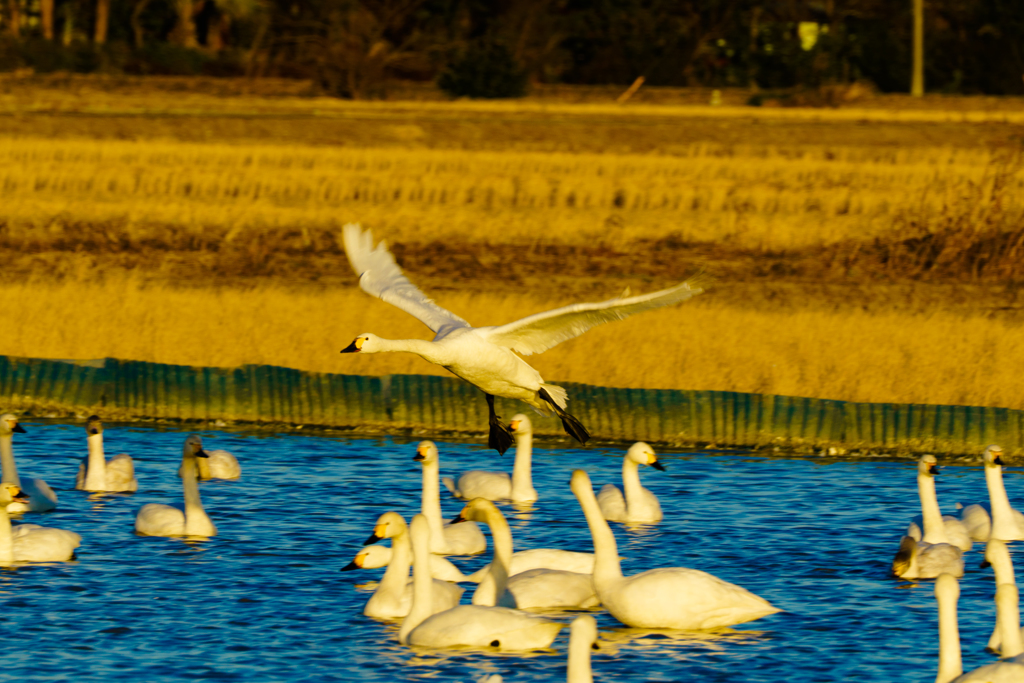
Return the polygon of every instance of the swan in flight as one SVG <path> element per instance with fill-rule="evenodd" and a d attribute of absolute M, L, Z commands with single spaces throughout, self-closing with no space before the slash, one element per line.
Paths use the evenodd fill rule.
<path fill-rule="evenodd" d="M 115 456 L 108 461 L 105 457 L 103 442 L 103 426 L 99 416 L 93 415 L 88 418 L 86 426 L 88 450 L 88 455 L 82 460 L 76 479 L 75 489 L 96 492 L 133 492 L 137 490 L 138 485 L 134 472 L 134 465 L 131 457 L 123 453 Z"/>
<path fill-rule="evenodd" d="M 942 515 L 937 500 L 935 478 L 940 472 L 935 455 L 926 454 L 919 460 L 917 481 L 922 513 L 911 521 L 905 534 L 918 542 L 923 541 L 927 543 L 950 543 L 965 552 L 974 546 L 966 525 L 954 515 Z M 921 530 L 932 528 L 931 536 Z"/>
<path fill-rule="evenodd" d="M 372 232 L 350 223 L 344 226 L 343 236 L 346 253 L 364 291 L 398 307 L 417 318 L 436 334 L 433 340 L 388 340 L 369 333 L 360 334 L 341 353 L 410 352 L 441 366 L 484 392 L 489 410 L 489 446 L 503 454 L 514 442 L 508 426 L 501 422 L 494 409 L 494 396 L 520 400 L 545 415 L 556 414 L 561 420 L 565 431 L 584 445 L 590 434 L 580 421 L 566 411 L 567 393 L 563 388 L 545 383 L 539 372 L 519 357 L 544 352 L 560 343 L 576 337 L 597 325 L 626 318 L 631 315 L 684 301 L 704 291 L 691 280 L 664 290 L 642 295 L 616 298 L 604 302 L 575 304 L 536 314 L 501 326 L 473 327 L 466 321 L 427 298 L 402 272 L 383 241 L 374 248 Z"/>
<path fill-rule="evenodd" d="M 492 472 L 475 470 L 464 473 L 460 476 L 457 483 L 450 477 L 443 477 L 442 481 L 454 497 L 469 500 L 483 498 L 489 500 L 502 500 L 507 499 L 515 503 L 535 502 L 539 496 L 532 483 L 532 423 L 526 415 L 516 414 L 508 424 L 515 437 L 516 451 L 512 476 L 504 472 Z"/>
<path fill-rule="evenodd" d="M 180 468 L 184 498 L 183 505 L 170 505 L 151 503 L 145 505 L 138 511 L 135 523 L 136 533 L 149 536 L 213 536 L 217 534 L 217 529 L 204 510 L 198 489 L 196 459 L 208 457 L 202 447 L 202 439 L 197 435 L 191 435 L 186 439 L 183 449 L 183 461 Z"/>
<path fill-rule="evenodd" d="M 0 486 L 0 566 L 7 566 L 17 562 L 45 562 L 66 561 L 74 559 L 74 551 L 80 544 L 81 536 L 74 532 L 31 524 L 22 524 L 12 528 L 6 508 L 13 503 L 27 503 L 28 498 L 15 484 L 5 483 Z"/>
<path fill-rule="evenodd" d="M 989 503 L 972 504 L 962 509 L 960 517 L 974 540 L 985 542 L 992 538 L 1005 541 L 1024 540 L 1024 514 L 1011 507 L 1002 478 L 1002 458 L 1003 450 L 999 445 L 988 445 L 983 454 L 983 462 L 986 481 L 990 499 Z"/>
<path fill-rule="evenodd" d="M 657 496 L 640 484 L 638 469 L 639 464 L 649 465 L 660 471 L 665 471 L 664 467 L 658 460 L 652 448 L 644 442 L 638 442 L 629 448 L 623 460 L 622 472 L 623 492 L 612 484 L 606 484 L 599 492 L 597 499 L 603 515 L 609 521 L 632 523 L 655 523 L 662 521 L 663 515 Z"/>
<path fill-rule="evenodd" d="M 7 512 L 42 512 L 55 509 L 58 503 L 57 496 L 44 480 L 36 478 L 19 478 L 13 452 L 13 433 L 25 433 L 25 429 L 20 425 L 16 415 L 8 413 L 0 416 L 0 467 L 2 467 L 2 481 L 18 487 L 23 496 L 7 505 Z"/>

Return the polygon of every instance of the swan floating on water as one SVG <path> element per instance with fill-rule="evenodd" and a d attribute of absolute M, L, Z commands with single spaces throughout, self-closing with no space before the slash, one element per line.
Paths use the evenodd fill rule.
<path fill-rule="evenodd" d="M 197 460 L 198 472 L 198 480 L 221 479 L 238 479 L 241 475 L 241 468 L 235 455 L 225 450 L 214 450 L 207 452 L 208 458 Z"/>
<path fill-rule="evenodd" d="M 459 478 L 457 484 L 451 477 L 443 477 L 442 481 L 450 492 L 457 498 L 468 500 L 482 498 L 493 501 L 507 499 L 516 503 L 534 502 L 540 498 L 532 483 L 532 423 L 526 415 L 516 414 L 510 422 L 509 427 L 515 438 L 516 452 L 511 478 L 506 472 L 493 472 L 476 470 L 463 473 Z"/>
<path fill-rule="evenodd" d="M 986 481 L 990 499 L 989 503 L 970 504 L 962 509 L 960 517 L 967 528 L 972 539 L 983 542 L 993 538 L 1006 541 L 1024 540 L 1024 514 L 1011 507 L 1005 488 L 1002 476 L 1002 458 L 1003 450 L 999 445 L 988 445 L 983 454 L 983 462 Z"/>
<path fill-rule="evenodd" d="M 629 448 L 623 460 L 622 472 L 623 492 L 612 484 L 606 484 L 597 495 L 597 500 L 605 519 L 610 521 L 632 523 L 655 523 L 661 521 L 663 516 L 659 501 L 653 493 L 641 485 L 638 470 L 639 465 L 649 465 L 661 471 L 665 470 L 651 447 L 643 442 L 638 442 Z"/>
<path fill-rule="evenodd" d="M 21 478 L 18 473 L 13 452 L 13 433 L 26 433 L 24 427 L 20 425 L 16 415 L 8 413 L 0 415 L 0 467 L 2 467 L 2 482 L 16 485 L 23 496 L 7 505 L 7 512 L 40 512 L 56 509 L 58 502 L 57 495 L 44 480 L 36 478 Z"/>
<path fill-rule="evenodd" d="M 439 466 L 439 456 L 437 446 L 432 441 L 422 441 L 417 448 L 417 453 L 413 459 L 422 465 L 422 504 L 421 511 L 431 523 L 431 552 L 441 555 L 467 555 L 483 553 L 486 549 L 486 539 L 476 522 L 465 522 L 454 524 L 445 524 L 442 517 L 440 505 Z"/>
<path fill-rule="evenodd" d="M 138 485 L 134 470 L 133 458 L 124 453 L 116 455 L 107 461 L 104 454 L 103 426 L 99 416 L 93 415 L 88 418 L 86 426 L 88 450 L 88 454 L 81 462 L 76 479 L 75 489 L 96 492 L 137 492 Z"/>
<path fill-rule="evenodd" d="M 781 611 L 766 600 L 745 589 L 700 570 L 678 567 L 652 569 L 632 576 L 622 576 L 615 538 L 599 507 L 588 475 L 582 470 L 575 470 L 571 479 L 571 488 L 582 508 L 592 535 L 596 559 L 593 577 L 598 598 L 611 615 L 628 626 L 643 628 L 708 629 L 748 622 Z"/>
<path fill-rule="evenodd" d="M 915 522 L 911 522 L 907 534 L 901 538 L 900 547 L 893 561 L 892 574 L 897 577 L 907 579 L 924 579 L 935 578 L 944 572 L 960 578 L 964 573 L 963 549 L 950 541 L 948 529 L 953 528 L 962 544 L 967 529 L 958 523 L 947 524 L 940 511 L 935 491 L 934 476 L 939 473 L 936 458 L 931 455 L 925 455 L 919 460 L 917 481 L 922 513 L 920 518 L 923 531 Z M 967 539 L 968 548 L 973 544 Z"/>
<path fill-rule="evenodd" d="M 566 411 L 568 396 L 563 388 L 545 383 L 539 372 L 520 358 L 545 351 L 600 324 L 623 319 L 631 315 L 681 302 L 703 292 L 693 283 L 688 281 L 667 289 L 643 295 L 618 298 L 596 303 L 579 303 L 540 313 L 500 326 L 472 327 L 468 322 L 430 300 L 404 275 L 383 240 L 374 248 L 372 233 L 351 222 L 343 227 L 345 249 L 362 289 L 416 317 L 436 334 L 433 340 L 388 340 L 369 333 L 360 334 L 341 353 L 410 352 L 444 368 L 483 391 L 489 407 L 489 446 L 503 453 L 514 443 L 508 426 L 501 422 L 494 409 L 494 396 L 519 400 L 545 415 L 556 414 L 561 420 L 565 431 L 584 445 L 590 434 L 578 420 Z"/>
<path fill-rule="evenodd" d="M 45 562 L 66 561 L 74 559 L 74 551 L 81 543 L 81 536 L 74 532 L 31 524 L 22 524 L 12 528 L 7 508 L 13 502 L 27 504 L 28 498 L 15 484 L 5 483 L 0 486 L 0 566 L 6 566 L 18 562 Z"/>
<path fill-rule="evenodd" d="M 202 447 L 202 439 L 197 435 L 191 435 L 186 439 L 183 449 L 183 459 L 180 469 L 184 498 L 183 505 L 169 505 L 154 503 L 147 504 L 141 507 L 136 516 L 135 529 L 138 534 L 150 536 L 201 536 L 210 537 L 216 535 L 217 529 L 203 508 L 197 481 L 196 459 L 208 457 Z"/>
<path fill-rule="evenodd" d="M 954 515 L 942 515 L 938 503 L 934 478 L 941 473 L 934 455 L 926 454 L 919 460 L 917 482 L 922 514 L 915 517 L 910 523 L 905 534 L 917 541 L 923 541 L 927 543 L 949 543 L 965 551 L 969 551 L 974 545 L 965 523 Z M 924 520 L 931 520 L 932 535 L 923 532 L 922 528 L 928 528 L 929 524 Z M 945 533 L 938 533 L 943 529 Z"/>

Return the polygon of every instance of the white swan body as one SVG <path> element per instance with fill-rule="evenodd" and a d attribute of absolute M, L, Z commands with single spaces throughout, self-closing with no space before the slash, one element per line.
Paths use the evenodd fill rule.
<path fill-rule="evenodd" d="M 911 521 L 905 534 L 917 541 L 923 541 L 927 543 L 949 543 L 964 551 L 970 550 L 974 546 L 966 525 L 955 515 L 942 515 L 938 504 L 935 486 L 935 476 L 939 474 L 939 469 L 935 455 L 925 455 L 919 460 L 917 481 L 922 513 Z M 926 532 L 929 527 L 933 530 L 931 536 Z M 937 532 L 940 526 L 945 531 L 941 534 Z"/>
<path fill-rule="evenodd" d="M 220 479 L 238 479 L 241 475 L 241 469 L 236 456 L 225 450 L 213 450 L 208 452 L 208 458 L 197 460 L 199 480 Z"/>
<path fill-rule="evenodd" d="M 13 484 L 4 483 L 0 488 L 0 566 L 6 566 L 19 562 L 43 562 L 66 561 L 73 559 L 75 549 L 80 546 L 81 536 L 74 532 L 31 524 L 24 524 L 12 527 L 6 507 L 12 502 L 27 502 L 27 497 Z"/>
<path fill-rule="evenodd" d="M 624 494 L 614 485 L 606 484 L 598 494 L 597 500 L 603 515 L 609 521 L 632 523 L 654 523 L 662 520 L 663 516 L 657 496 L 640 484 L 638 466 L 642 464 L 664 471 L 664 466 L 659 462 L 652 448 L 647 443 L 639 442 L 629 448 L 623 460 L 622 474 Z"/>
<path fill-rule="evenodd" d="M 103 426 L 99 417 L 95 415 L 89 417 L 86 425 L 88 454 L 81 462 L 76 479 L 75 489 L 97 492 L 135 492 L 138 486 L 134 471 L 133 459 L 127 454 L 119 454 L 107 461 L 105 457 L 103 442 Z"/>
<path fill-rule="evenodd" d="M 968 673 L 962 673 L 962 657 L 957 618 L 957 603 L 960 591 L 956 578 L 948 574 L 941 574 L 935 582 L 935 594 L 938 605 L 939 637 L 939 666 L 935 683 L 1019 683 L 1024 680 L 1024 665 L 1010 661 L 1003 661 L 983 666 Z"/>
<path fill-rule="evenodd" d="M 379 545 L 368 545 L 360 549 L 349 564 L 344 567 L 341 571 L 348 571 L 356 569 L 373 569 L 387 567 L 391 562 L 393 555 L 391 547 Z M 431 554 L 430 559 L 431 573 L 433 578 L 451 582 L 472 582 L 471 578 L 464 575 L 459 568 L 444 557 Z"/>
<path fill-rule="evenodd" d="M 514 607 L 520 609 L 537 608 L 591 608 L 599 605 L 591 575 L 550 569 L 533 569 L 509 577 L 508 572 L 513 546 L 511 531 L 505 518 L 492 502 L 482 498 L 476 498 L 468 503 L 460 514 L 460 518 L 485 522 L 491 531 L 494 548 L 494 558 L 489 565 L 489 572 L 479 584 L 471 603 L 475 605 Z M 502 585 L 506 586 L 502 593 L 497 589 Z"/>
<path fill-rule="evenodd" d="M 570 634 L 568 651 L 567 674 L 567 683 L 593 683 L 591 663 L 591 649 L 598 649 L 598 632 L 595 618 L 591 615 L 586 614 L 575 617 L 570 626 Z M 499 674 L 481 676 L 475 683 L 502 683 L 503 679 Z"/>
<path fill-rule="evenodd" d="M 1004 585 L 1016 585 L 1015 574 L 1011 558 L 1005 542 L 993 539 L 987 542 L 985 551 L 984 560 L 981 565 L 982 569 L 991 565 L 994 571 L 995 583 L 997 587 L 997 616 L 996 623 L 987 645 L 986 649 L 997 653 L 1001 652 L 1002 638 L 1001 634 L 1003 618 L 998 597 L 998 587 Z M 1020 610 L 1016 605 L 1013 609 Z M 1024 633 L 1024 629 L 1020 630 Z"/>
<path fill-rule="evenodd" d="M 457 485 L 449 476 L 442 478 L 443 483 L 456 498 L 471 500 L 478 497 L 493 501 L 507 499 L 517 503 L 535 502 L 539 497 L 532 483 L 532 424 L 528 417 L 522 414 L 516 414 L 510 422 L 509 428 L 516 440 L 516 453 L 512 476 L 504 472 L 470 471 L 460 475 Z"/>
<path fill-rule="evenodd" d="M 483 553 L 486 549 L 486 539 L 476 522 L 466 522 L 454 524 L 444 524 L 441 514 L 439 484 L 439 456 L 435 443 L 428 441 L 419 443 L 414 460 L 422 464 L 422 512 L 431 523 L 431 551 L 436 554 L 445 555 L 467 555 Z"/>
<path fill-rule="evenodd" d="M 964 563 L 961 550 L 952 544 L 918 542 L 909 536 L 903 536 L 897 553 L 892 565 L 892 574 L 898 578 L 911 579 L 924 579 L 935 578 L 941 574 L 947 573 L 960 578 L 964 573 Z"/>
<path fill-rule="evenodd" d="M 413 586 L 410 580 L 409 572 L 413 561 L 411 544 L 406 523 L 400 515 L 394 512 L 387 512 L 380 516 L 367 545 L 388 537 L 392 540 L 392 560 L 374 593 L 370 598 L 364 608 L 363 614 L 367 616 L 387 619 L 405 617 L 411 608 L 413 596 Z M 453 583 L 432 579 L 431 588 L 431 613 L 441 612 L 457 606 L 464 590 Z"/>
<path fill-rule="evenodd" d="M 13 432 L 25 433 L 25 429 L 19 423 L 15 415 L 9 414 L 0 415 L 0 467 L 2 467 L 2 482 L 16 485 L 22 494 L 19 499 L 7 505 L 7 512 L 40 512 L 56 509 L 58 502 L 58 497 L 44 480 L 36 478 L 21 478 L 18 473 L 13 453 Z"/>
<path fill-rule="evenodd" d="M 203 536 L 208 537 L 216 535 L 217 529 L 204 510 L 199 493 L 196 470 L 196 458 L 206 457 L 200 436 L 192 435 L 186 439 L 183 451 L 183 460 L 180 468 L 184 498 L 183 505 L 179 506 L 152 503 L 142 506 L 136 515 L 135 526 L 136 533 L 149 536 Z"/>
<path fill-rule="evenodd" d="M 564 624 L 551 621 L 513 609 L 475 605 L 462 605 L 446 611 L 431 615 L 430 574 L 418 568 L 426 567 L 430 548 L 431 523 L 420 513 L 414 517 L 411 524 L 411 532 L 414 556 L 414 595 L 412 608 L 402 624 L 399 634 L 400 642 L 407 645 L 437 648 L 446 648 L 463 646 L 480 647 L 494 647 L 504 650 L 523 650 L 549 647 Z M 507 563 L 508 557 L 501 557 L 501 563 Z"/>
<path fill-rule="evenodd" d="M 526 356 L 545 351 L 560 343 L 578 336 L 595 326 L 686 300 L 703 291 L 688 282 L 658 292 L 595 303 L 576 304 L 536 314 L 502 326 L 473 328 L 469 323 L 430 300 L 404 275 L 384 242 L 374 247 L 372 234 L 356 224 L 348 224 L 342 229 L 346 253 L 364 291 L 398 307 L 417 318 L 436 334 L 433 340 L 386 340 L 371 334 L 361 334 L 341 352 L 373 353 L 388 352 L 410 352 L 444 368 L 482 390 L 488 398 L 490 431 L 489 445 L 502 453 L 512 444 L 511 436 L 494 411 L 493 396 L 523 401 L 543 414 L 555 414 L 561 419 L 566 432 L 584 444 L 590 435 L 577 419 L 566 412 L 567 394 L 563 388 L 546 384 L 540 374 L 517 354 Z"/>
<path fill-rule="evenodd" d="M 1002 478 L 1002 447 L 993 444 L 987 447 L 983 454 L 983 465 L 990 499 L 988 503 L 972 504 L 962 509 L 960 517 L 968 529 L 971 538 L 977 541 L 987 541 L 991 538 L 1007 541 L 1024 540 L 1024 514 L 1011 507 Z"/>
<path fill-rule="evenodd" d="M 751 621 L 781 611 L 767 601 L 747 590 L 702 571 L 686 568 L 661 568 L 626 577 L 622 575 L 615 538 L 599 507 L 588 475 L 581 469 L 572 474 L 571 487 L 582 508 L 592 535 L 595 553 L 594 584 L 601 603 L 616 619 L 629 626 L 645 628 L 708 629 Z"/>
<path fill-rule="evenodd" d="M 592 574 L 594 566 L 594 553 L 585 553 L 558 549 L 540 548 L 513 552 L 509 572 L 510 577 L 535 569 L 554 569 L 583 574 Z M 480 583 L 490 570 L 490 563 L 467 577 L 467 581 Z"/>

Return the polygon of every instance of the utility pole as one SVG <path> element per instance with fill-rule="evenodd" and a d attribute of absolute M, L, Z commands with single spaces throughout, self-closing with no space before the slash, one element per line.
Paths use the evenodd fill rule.
<path fill-rule="evenodd" d="M 912 0 L 913 6 L 913 58 L 912 73 L 911 96 L 922 97 L 924 93 L 924 13 L 923 0 Z"/>

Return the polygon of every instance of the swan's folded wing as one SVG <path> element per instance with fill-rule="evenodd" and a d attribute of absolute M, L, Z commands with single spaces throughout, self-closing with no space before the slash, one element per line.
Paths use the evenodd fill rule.
<path fill-rule="evenodd" d="M 609 300 L 604 302 L 576 304 L 536 314 L 505 325 L 489 328 L 479 328 L 489 341 L 512 349 L 518 353 L 526 356 L 545 351 L 560 343 L 576 337 L 597 325 L 626 318 L 632 315 L 681 302 L 704 291 L 692 281 L 687 281 L 677 286 L 649 294 Z"/>
<path fill-rule="evenodd" d="M 369 230 L 363 231 L 359 224 L 349 223 L 343 227 L 343 238 L 347 256 L 355 272 L 360 275 L 359 284 L 364 291 L 413 315 L 437 334 L 461 327 L 470 327 L 469 323 L 447 310 L 439 306 L 421 292 L 402 272 L 383 240 L 374 248 L 372 234 Z"/>

